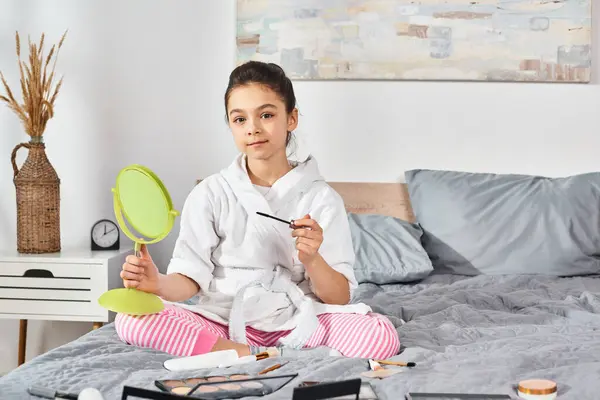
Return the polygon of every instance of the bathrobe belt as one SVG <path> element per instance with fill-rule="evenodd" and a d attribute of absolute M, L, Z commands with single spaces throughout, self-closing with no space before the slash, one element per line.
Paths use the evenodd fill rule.
<path fill-rule="evenodd" d="M 261 286 L 270 292 L 286 293 L 291 302 L 299 311 L 296 317 L 297 321 L 296 327 L 292 330 L 290 334 L 279 340 L 280 344 L 289 347 L 300 349 L 306 344 L 318 326 L 318 320 L 313 302 L 310 298 L 306 297 L 303 293 L 292 280 L 290 271 L 280 266 L 276 266 L 271 270 L 266 270 L 264 274 L 258 279 L 251 282 L 241 288 L 234 297 L 229 320 L 229 336 L 232 341 L 240 343 L 247 344 L 246 331 L 246 326 L 243 307 L 245 290 L 252 287 Z"/>

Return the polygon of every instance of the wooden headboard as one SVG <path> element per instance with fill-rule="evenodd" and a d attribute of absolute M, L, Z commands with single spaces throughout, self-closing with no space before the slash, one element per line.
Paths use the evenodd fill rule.
<path fill-rule="evenodd" d="M 359 214 L 377 214 L 391 216 L 411 222 L 415 222 L 415 217 L 411 205 L 407 185 L 403 183 L 377 183 L 355 182 L 328 182 L 330 186 L 340 194 L 344 201 L 347 212 L 351 212 Z M 200 183 L 200 179 L 195 182 Z"/>
<path fill-rule="evenodd" d="M 411 205 L 407 185 L 402 183 L 374 183 L 352 182 L 328 182 L 330 186 L 340 194 L 343 199 L 348 212 L 358 213 L 387 215 L 405 220 L 411 222 L 415 222 L 415 217 Z"/>

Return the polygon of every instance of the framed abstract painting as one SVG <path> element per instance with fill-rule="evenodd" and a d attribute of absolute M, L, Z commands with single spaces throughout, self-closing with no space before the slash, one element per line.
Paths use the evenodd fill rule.
<path fill-rule="evenodd" d="M 430 0 L 414 1 L 392 0 L 237 0 L 237 64 L 253 59 L 280 64 L 290 77 L 297 80 L 448 80 L 526 82 L 558 82 L 587 83 L 591 80 L 592 0 Z"/>

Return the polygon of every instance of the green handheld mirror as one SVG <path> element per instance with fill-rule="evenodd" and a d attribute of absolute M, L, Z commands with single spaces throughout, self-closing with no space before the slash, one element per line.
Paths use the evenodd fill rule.
<path fill-rule="evenodd" d="M 119 172 L 116 181 L 116 185 L 112 190 L 115 216 L 122 231 L 135 243 L 134 249 L 137 256 L 143 244 L 154 244 L 165 238 L 170 232 L 179 213 L 174 209 L 170 195 L 161 181 L 152 171 L 143 166 L 135 164 L 126 167 Z M 158 313 L 164 309 L 164 305 L 161 299 L 154 294 L 131 288 L 119 288 L 108 291 L 101 295 L 98 301 L 101 306 L 115 312 L 133 315 L 142 315 Z M 138 232 L 139 236 L 134 235 L 125 222 L 125 218 L 133 229 Z"/>

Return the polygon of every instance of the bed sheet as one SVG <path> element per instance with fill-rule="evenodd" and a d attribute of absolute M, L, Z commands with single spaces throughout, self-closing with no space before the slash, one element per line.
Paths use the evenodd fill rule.
<path fill-rule="evenodd" d="M 447 275 L 434 275 L 417 284 L 385 285 L 361 284 L 353 301 L 365 301 L 377 312 L 387 315 L 397 327 L 404 351 L 393 359 L 417 362 L 417 366 L 382 380 L 370 380 L 381 400 L 401 399 L 407 391 L 514 393 L 514 384 L 523 379 L 534 378 L 554 379 L 559 385 L 559 399 L 596 399 L 600 372 L 600 279 L 596 277 L 561 278 L 538 276 L 489 276 L 463 277 Z M 270 360 L 226 369 L 180 372 L 174 373 L 164 369 L 161 363 L 172 356 L 151 350 L 132 347 L 120 342 L 111 324 L 36 358 L 0 378 L 0 398 L 5 399 L 31 399 L 25 388 L 32 383 L 61 390 L 75 392 L 90 386 L 100 389 L 106 399 L 119 399 L 124 385 L 153 389 L 155 379 L 180 378 L 192 375 L 242 372 L 255 373 L 274 362 Z M 264 399 L 291 399 L 293 387 L 303 380 L 338 380 L 359 377 L 368 367 L 365 359 L 329 358 L 293 359 L 276 373 L 299 373 L 298 378 L 276 393 L 264 397 Z"/>

